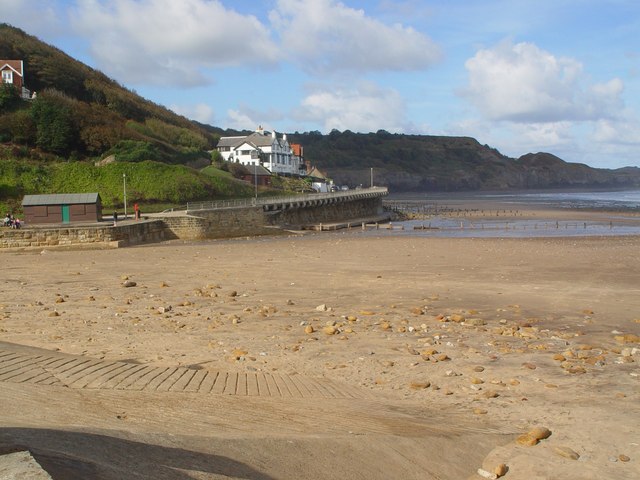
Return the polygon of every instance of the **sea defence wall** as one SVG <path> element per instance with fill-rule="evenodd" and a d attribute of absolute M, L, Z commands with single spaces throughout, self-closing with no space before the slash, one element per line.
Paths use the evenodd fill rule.
<path fill-rule="evenodd" d="M 221 238 L 232 238 L 248 236 L 271 234 L 274 230 L 268 228 L 262 207 L 247 206 L 245 207 L 232 207 L 214 210 L 204 210 L 184 212 L 174 212 L 170 214 L 159 215 L 165 226 L 167 239 L 195 240 Z"/>
<path fill-rule="evenodd" d="M 388 195 L 388 189 L 381 187 L 323 194 L 302 195 L 252 200 L 239 202 L 235 201 L 205 202 L 189 204 L 185 212 L 174 212 L 172 217 L 163 217 L 169 228 L 177 238 L 188 239 L 213 238 L 221 238 L 273 234 L 284 229 L 300 229 L 307 226 L 323 223 L 369 220 L 382 220 L 385 216 L 381 199 Z"/>
<path fill-rule="evenodd" d="M 110 223 L 63 227 L 55 227 L 57 226 L 25 228 L 20 229 L 0 228 L 0 249 L 27 249 L 53 247 L 85 247 L 96 248 L 117 247 L 142 243 L 161 241 L 171 237 L 164 223 L 160 220 L 147 221 L 127 224 L 123 222 L 115 226 Z"/>
<path fill-rule="evenodd" d="M 19 229 L 0 228 L 0 249 L 25 249 L 72 246 L 99 248 L 117 247 L 175 239 L 196 240 L 280 234 L 289 229 L 297 229 L 316 224 L 338 222 L 380 220 L 384 218 L 382 199 L 388 193 L 385 187 L 327 194 L 305 195 L 268 199 L 197 203 L 188 205 L 186 210 L 149 215 L 142 221 L 121 221 L 115 226 L 107 221 L 92 225 L 36 227 Z"/>

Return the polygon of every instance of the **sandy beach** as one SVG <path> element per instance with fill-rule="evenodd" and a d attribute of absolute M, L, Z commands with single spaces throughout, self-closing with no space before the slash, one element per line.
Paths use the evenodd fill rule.
<path fill-rule="evenodd" d="M 0 349 L 0 453 L 27 447 L 54 478 L 289 479 L 483 479 L 640 479 L 640 236 L 502 239 L 401 237 L 383 231 L 379 235 L 339 232 L 295 236 L 186 243 L 175 242 L 111 250 L 68 251 L 58 250 L 1 253 Z"/>

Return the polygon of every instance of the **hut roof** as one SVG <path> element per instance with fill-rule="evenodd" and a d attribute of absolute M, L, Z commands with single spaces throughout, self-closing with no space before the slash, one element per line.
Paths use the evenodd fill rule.
<path fill-rule="evenodd" d="M 100 198 L 99 193 L 68 193 L 64 194 L 51 194 L 29 195 L 25 195 L 22 202 L 22 206 L 58 205 L 79 204 L 93 204 L 98 202 Z"/>

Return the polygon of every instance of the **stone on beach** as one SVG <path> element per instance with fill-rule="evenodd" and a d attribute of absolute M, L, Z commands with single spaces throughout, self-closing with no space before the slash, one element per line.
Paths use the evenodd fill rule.
<path fill-rule="evenodd" d="M 327 335 L 334 335 L 339 332 L 339 330 L 336 326 L 330 325 L 331 326 L 326 326 L 323 328 L 323 332 Z"/>
<path fill-rule="evenodd" d="M 410 384 L 410 388 L 414 389 L 415 390 L 419 390 L 428 388 L 431 384 L 429 381 L 412 381 Z"/>
<path fill-rule="evenodd" d="M 631 334 L 625 334 L 621 335 L 618 335 L 614 337 L 617 342 L 621 344 L 636 343 L 640 343 L 640 337 L 639 335 Z"/>
<path fill-rule="evenodd" d="M 482 477 L 491 480 L 496 480 L 498 477 L 496 473 L 492 472 L 479 468 L 477 471 L 477 474 Z"/>
<path fill-rule="evenodd" d="M 573 460 L 578 460 L 580 457 L 580 455 L 572 449 L 568 447 L 564 446 L 558 446 L 554 447 L 554 452 L 559 455 L 566 458 Z"/>
<path fill-rule="evenodd" d="M 551 434 L 552 433 L 548 428 L 540 426 L 537 426 L 528 432 L 528 435 L 538 440 L 547 439 Z"/>
<path fill-rule="evenodd" d="M 503 476 L 508 472 L 508 468 L 506 464 L 502 463 L 496 466 L 493 471 L 494 471 L 495 475 L 499 478 Z"/>
<path fill-rule="evenodd" d="M 533 446 L 538 444 L 539 440 L 527 434 L 523 434 L 519 436 L 518 436 L 516 440 L 517 443 L 524 446 Z"/>

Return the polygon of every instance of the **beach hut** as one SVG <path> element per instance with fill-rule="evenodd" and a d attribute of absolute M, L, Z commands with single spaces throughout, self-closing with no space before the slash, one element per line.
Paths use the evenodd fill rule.
<path fill-rule="evenodd" d="M 74 193 L 72 194 L 57 194 L 25 195 L 22 202 L 25 218 L 26 225 L 37 224 L 48 224 L 57 223 L 68 224 L 74 222 L 97 222 L 101 220 L 102 216 L 102 209 L 100 197 L 98 193 Z"/>

